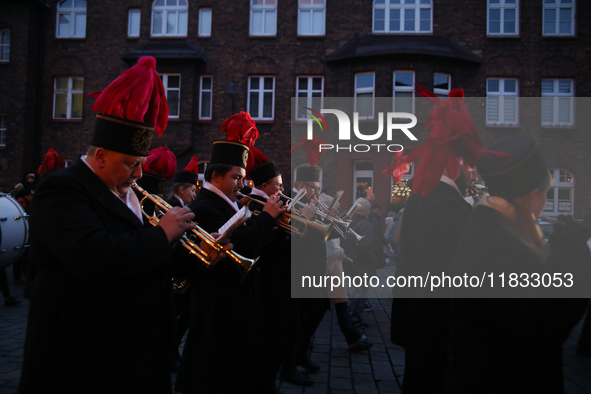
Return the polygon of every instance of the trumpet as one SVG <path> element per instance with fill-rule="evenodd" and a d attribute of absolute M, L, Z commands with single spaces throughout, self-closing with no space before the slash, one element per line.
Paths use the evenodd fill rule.
<path fill-rule="evenodd" d="M 289 212 L 285 212 L 282 216 L 289 218 L 289 222 L 287 223 L 283 221 L 281 216 L 276 221 L 277 225 L 290 234 L 294 234 L 300 236 L 304 236 L 309 229 L 313 229 L 319 232 L 324 238 L 325 243 L 328 238 L 332 227 L 332 223 L 327 224 L 315 222 L 312 222 L 300 216 L 292 214 Z M 237 195 L 242 199 L 245 200 L 244 205 L 250 210 L 249 204 L 254 203 L 262 204 L 262 201 L 253 198 L 238 191 Z M 291 220 L 293 220 L 303 225 L 303 228 L 299 229 L 291 225 Z M 251 210 L 255 216 L 261 213 L 257 210 Z"/>
<path fill-rule="evenodd" d="M 212 266 L 219 261 L 222 253 L 228 256 L 241 272 L 244 276 L 248 272 L 256 260 L 244 257 L 233 251 L 224 251 L 223 246 L 219 244 L 213 236 L 198 226 L 190 231 L 190 235 L 184 234 L 179 238 L 180 244 L 199 259 L 208 268 Z M 140 203 L 142 214 L 153 226 L 157 226 L 160 219 L 145 212 L 143 206 L 146 199 L 152 201 L 159 212 L 165 213 L 173 207 L 157 195 L 151 194 L 135 183 L 131 186 L 143 196 Z M 202 249 L 197 243 L 198 239 L 208 245 L 217 255 L 216 259 L 212 261 L 208 260 L 211 254 Z"/>
<path fill-rule="evenodd" d="M 341 237 L 345 237 L 347 234 L 351 234 L 356 240 L 358 242 L 365 237 L 358 234 L 350 228 L 350 223 L 344 221 L 339 217 L 333 217 L 328 215 L 331 209 L 332 208 L 314 198 L 313 202 L 320 207 L 325 209 L 329 212 L 326 213 L 319 208 L 316 209 L 316 214 L 325 220 L 327 220 L 335 224 L 334 228 Z M 296 205 L 305 206 L 305 204 L 299 201 L 299 200 L 295 202 Z M 323 224 L 319 220 L 314 222 L 318 224 Z M 288 199 L 290 198 L 282 193 L 281 195 Z"/>

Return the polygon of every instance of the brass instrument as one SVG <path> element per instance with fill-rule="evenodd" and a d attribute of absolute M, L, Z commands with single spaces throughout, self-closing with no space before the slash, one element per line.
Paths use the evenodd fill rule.
<path fill-rule="evenodd" d="M 180 244 L 187 249 L 191 254 L 196 256 L 208 268 L 218 262 L 223 254 L 229 257 L 239 269 L 244 276 L 256 261 L 242 256 L 233 251 L 224 251 L 223 246 L 217 243 L 213 236 L 198 226 L 191 230 L 189 235 L 183 234 L 179 239 Z M 160 219 L 145 212 L 143 208 L 144 201 L 147 199 L 153 202 L 157 210 L 164 214 L 173 207 L 157 195 L 151 194 L 135 183 L 131 186 L 143 195 L 140 204 L 143 216 L 154 226 L 157 226 Z M 212 248 L 212 252 L 205 252 L 197 243 L 198 240 L 205 243 Z M 213 251 L 218 255 L 214 261 L 208 260 Z"/>
<path fill-rule="evenodd" d="M 327 224 L 310 221 L 301 216 L 287 212 L 282 215 L 289 218 L 289 223 L 284 222 L 280 216 L 276 221 L 278 226 L 291 234 L 294 234 L 300 236 L 304 236 L 309 228 L 318 231 L 324 238 L 325 243 L 328 238 L 333 224 L 331 223 Z M 242 199 L 248 201 L 243 201 L 243 204 L 250 209 L 249 205 L 253 202 L 264 205 L 262 201 L 253 198 L 239 192 L 236 194 Z M 292 220 L 304 225 L 303 228 L 298 229 L 291 225 Z M 257 210 L 252 210 L 252 214 L 256 216 L 261 213 Z"/>
<path fill-rule="evenodd" d="M 327 210 L 327 214 L 319 208 L 316 209 L 316 214 L 325 220 L 329 220 L 330 222 L 335 224 L 334 228 L 341 237 L 345 237 L 349 232 L 358 242 L 365 237 L 358 234 L 350 228 L 350 222 L 345 222 L 339 217 L 333 217 L 328 214 L 332 208 L 335 204 L 336 196 L 333 200 L 333 204 L 329 207 L 325 204 L 315 199 L 312 202 L 316 205 Z M 306 205 L 298 200 L 296 203 L 302 206 Z M 314 223 L 323 224 L 321 221 L 316 221 Z M 290 197 L 285 196 L 282 192 L 282 196 L 288 198 Z M 356 205 L 354 209 L 351 210 L 354 211 L 357 207 Z M 338 197 L 340 198 L 340 194 Z"/>

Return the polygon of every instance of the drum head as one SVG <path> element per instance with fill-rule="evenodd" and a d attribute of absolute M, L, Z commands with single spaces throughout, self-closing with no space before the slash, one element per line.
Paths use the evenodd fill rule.
<path fill-rule="evenodd" d="M 0 194 L 0 268 L 6 267 L 15 262 L 21 256 L 28 241 L 28 218 L 21 206 L 16 200 L 9 195 Z"/>

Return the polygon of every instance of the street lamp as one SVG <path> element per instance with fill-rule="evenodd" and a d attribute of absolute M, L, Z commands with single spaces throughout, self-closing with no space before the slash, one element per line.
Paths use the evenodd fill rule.
<path fill-rule="evenodd" d="M 226 92 L 232 99 L 232 112 L 231 114 L 233 115 L 235 111 L 235 97 L 237 94 L 236 85 L 233 78 L 229 86 L 229 88 L 227 92 Z"/>

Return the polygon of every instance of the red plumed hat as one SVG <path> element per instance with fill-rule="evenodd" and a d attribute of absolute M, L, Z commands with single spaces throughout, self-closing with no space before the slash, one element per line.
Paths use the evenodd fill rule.
<path fill-rule="evenodd" d="M 255 122 L 247 112 L 241 111 L 241 112 L 233 115 L 225 120 L 221 125 L 222 129 L 221 133 L 226 135 L 226 139 L 229 141 L 237 141 L 249 146 L 249 151 L 246 169 L 246 178 L 250 180 L 250 171 L 257 166 L 268 161 L 267 156 L 261 151 L 253 146 L 260 135 Z"/>
<path fill-rule="evenodd" d="M 146 161 L 142 166 L 142 172 L 150 174 L 163 176 L 166 180 L 170 180 L 174 175 L 177 169 L 177 164 L 176 157 L 173 152 L 168 149 L 167 146 L 156 148 L 150 151 Z"/>
<path fill-rule="evenodd" d="M 419 159 L 421 159 L 415 171 L 412 184 L 413 192 L 426 196 L 432 192 L 446 169 L 451 179 L 457 178 L 460 163 L 456 160 L 457 156 L 462 158 L 462 165 L 473 169 L 476 165 L 477 159 L 481 156 L 488 156 L 495 152 L 484 150 L 479 134 L 475 127 L 469 110 L 464 102 L 464 92 L 460 89 L 451 90 L 447 100 L 440 100 L 436 95 L 417 84 L 418 91 L 417 95 L 428 99 L 434 106 L 425 123 L 425 128 L 431 128 L 425 143 L 413 149 L 409 155 L 395 158 L 391 166 L 384 170 L 397 178 L 408 172 L 409 164 Z"/>
<path fill-rule="evenodd" d="M 42 175 L 50 171 L 61 169 L 63 169 L 65 165 L 64 161 L 56 151 L 51 147 L 46 154 L 43 161 L 42 165 L 38 169 L 38 174 Z"/>
<path fill-rule="evenodd" d="M 181 182 L 194 184 L 197 185 L 199 171 L 198 168 L 198 157 L 192 157 L 192 158 L 184 170 L 177 172 L 174 177 L 174 183 Z"/>
<path fill-rule="evenodd" d="M 310 166 L 315 167 L 317 166 L 321 155 L 325 152 L 320 152 L 319 146 L 325 141 L 316 134 L 314 134 L 312 140 L 308 140 L 306 137 L 302 137 L 301 140 L 302 142 L 293 146 L 291 150 L 292 154 L 298 146 L 302 146 L 306 153 L 306 159 Z"/>
<path fill-rule="evenodd" d="M 255 122 L 247 112 L 241 111 L 241 112 L 233 115 L 225 120 L 221 125 L 222 129 L 221 133 L 226 135 L 226 139 L 229 141 L 236 141 L 244 143 L 250 148 L 254 146 L 255 142 L 259 136 L 259 133 Z"/>
<path fill-rule="evenodd" d="M 137 156 L 147 156 L 151 142 L 152 134 L 162 135 L 167 125 L 169 112 L 164 87 L 155 67 L 157 61 L 152 57 L 146 56 L 140 58 L 137 64 L 125 71 L 102 91 L 89 94 L 90 97 L 97 97 L 92 111 L 99 112 L 92 144 L 96 146 L 122 153 Z"/>

